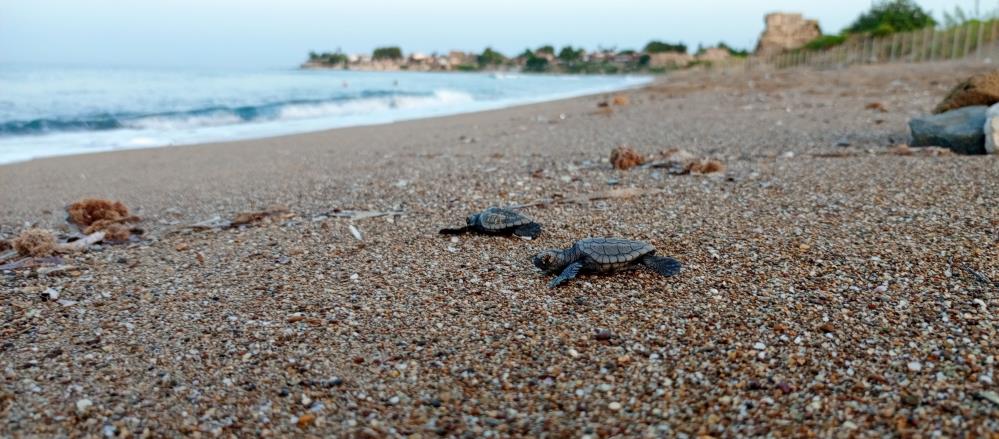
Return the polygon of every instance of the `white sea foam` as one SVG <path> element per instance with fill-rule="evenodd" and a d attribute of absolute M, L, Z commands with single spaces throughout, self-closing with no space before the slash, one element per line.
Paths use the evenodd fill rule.
<path fill-rule="evenodd" d="M 54 155 L 255 138 L 477 111 L 622 89 L 647 83 L 650 78 L 625 76 L 576 76 L 497 74 L 301 71 L 110 70 L 71 69 L 38 75 L 36 69 L 0 69 L 0 86 L 4 91 L 4 105 L 0 105 L 0 126 L 9 127 L 7 132 L 0 131 L 0 164 Z"/>

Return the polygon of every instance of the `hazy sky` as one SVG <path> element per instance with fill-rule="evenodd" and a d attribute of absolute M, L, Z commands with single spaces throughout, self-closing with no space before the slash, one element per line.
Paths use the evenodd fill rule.
<path fill-rule="evenodd" d="M 25 0 L 0 0 L 0 62 L 25 62 L 131 66 L 190 66 L 291 66 L 301 62 L 310 50 L 324 51 L 339 48 L 346 52 L 367 52 L 379 45 L 400 45 L 405 51 L 444 52 L 450 49 L 479 51 L 488 44 L 510 55 L 541 44 L 638 48 L 651 39 L 685 42 L 692 47 L 724 41 L 737 47 L 752 47 L 763 27 L 763 14 L 774 11 L 796 11 L 818 19 L 826 32 L 838 32 L 871 4 L 869 0 L 535 0 Z M 921 0 L 917 1 L 936 15 L 957 5 L 973 11 L 975 0 Z M 999 0 L 982 0 L 982 10 L 995 10 Z"/>

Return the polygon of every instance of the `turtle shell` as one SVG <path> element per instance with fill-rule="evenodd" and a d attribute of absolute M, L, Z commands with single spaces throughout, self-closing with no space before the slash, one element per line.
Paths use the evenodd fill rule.
<path fill-rule="evenodd" d="M 479 224 L 484 230 L 491 231 L 500 231 L 526 225 L 532 223 L 532 219 L 515 211 L 508 209 L 494 207 L 485 210 L 478 214 L 478 220 Z"/>
<path fill-rule="evenodd" d="M 580 253 L 602 267 L 593 267 L 609 269 L 624 267 L 655 251 L 655 247 L 646 242 L 614 238 L 587 238 L 577 242 L 576 246 Z"/>

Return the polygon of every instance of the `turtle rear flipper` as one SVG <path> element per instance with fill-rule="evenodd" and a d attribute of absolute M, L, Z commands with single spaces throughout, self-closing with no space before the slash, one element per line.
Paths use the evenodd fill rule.
<path fill-rule="evenodd" d="M 439 230 L 439 234 L 446 235 L 460 235 L 468 232 L 470 227 L 466 227 L 456 228 L 444 228 Z"/>
<path fill-rule="evenodd" d="M 532 238 L 536 238 L 541 232 L 541 226 L 537 223 L 532 222 L 518 227 L 514 229 L 514 235 L 521 237 Z"/>
<path fill-rule="evenodd" d="M 681 263 L 675 259 L 668 257 L 663 257 L 650 255 L 645 257 L 641 260 L 641 264 L 649 268 L 663 276 L 673 276 L 679 273 L 682 267 Z"/>
<path fill-rule="evenodd" d="M 554 288 L 567 281 L 572 279 L 576 277 L 583 265 L 581 262 L 576 262 L 569 265 L 562 271 L 560 275 L 552 280 L 549 284 L 549 288 Z"/>

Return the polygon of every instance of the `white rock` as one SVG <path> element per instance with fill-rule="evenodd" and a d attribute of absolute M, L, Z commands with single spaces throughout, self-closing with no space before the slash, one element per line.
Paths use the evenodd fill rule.
<path fill-rule="evenodd" d="M 986 123 L 984 127 L 984 130 L 986 138 L 985 149 L 988 154 L 995 154 L 999 153 L 999 116 L 999 104 L 996 104 L 989 108 L 986 114 Z"/>
<path fill-rule="evenodd" d="M 608 406 L 608 408 L 612 411 L 617 411 L 621 409 L 622 407 L 622 405 L 618 402 L 611 402 Z"/>
<path fill-rule="evenodd" d="M 86 414 L 90 409 L 93 405 L 92 401 L 88 399 L 81 399 L 76 402 L 76 409 L 79 414 Z"/>
<path fill-rule="evenodd" d="M 911 361 L 913 362 L 909 362 L 907 366 L 910 371 L 918 372 L 922 370 L 922 365 L 920 362 L 916 361 Z"/>

